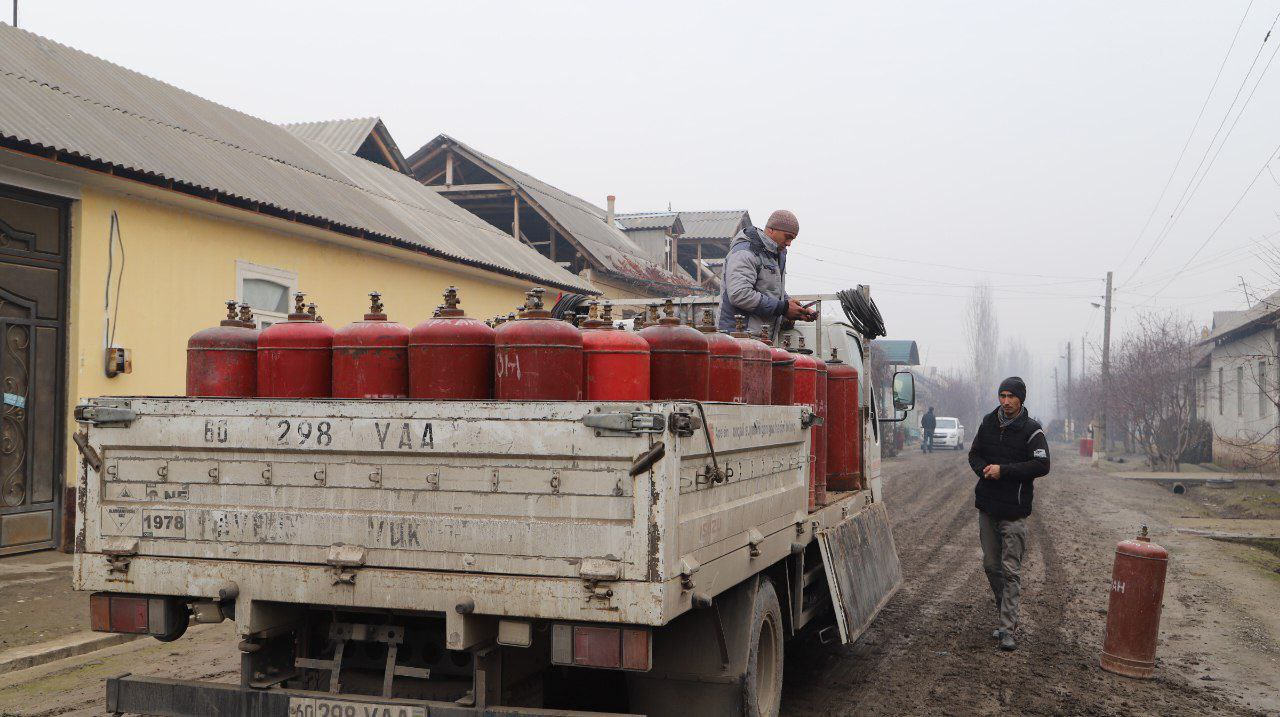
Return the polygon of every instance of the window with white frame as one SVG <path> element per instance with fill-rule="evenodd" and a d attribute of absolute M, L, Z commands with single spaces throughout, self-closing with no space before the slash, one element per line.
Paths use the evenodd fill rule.
<path fill-rule="evenodd" d="M 271 325 L 285 320 L 291 309 L 292 295 L 297 289 L 297 273 L 238 260 L 236 264 L 237 299 L 251 307 L 258 328 L 265 328 Z"/>

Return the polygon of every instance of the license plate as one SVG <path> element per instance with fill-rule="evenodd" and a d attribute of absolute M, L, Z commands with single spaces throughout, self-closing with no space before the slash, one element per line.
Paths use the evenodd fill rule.
<path fill-rule="evenodd" d="M 427 717 L 426 707 L 408 705 L 345 700 L 322 697 L 290 697 L 288 712 L 289 717 Z"/>

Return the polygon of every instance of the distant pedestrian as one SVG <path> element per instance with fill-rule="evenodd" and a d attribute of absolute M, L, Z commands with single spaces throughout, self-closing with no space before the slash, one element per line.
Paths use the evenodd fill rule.
<path fill-rule="evenodd" d="M 1016 650 L 1015 636 L 1020 606 L 1020 572 L 1027 539 L 1027 518 L 1032 512 L 1034 479 L 1050 473 L 1050 461 L 1047 440 L 1040 424 L 1029 416 L 1025 407 L 1026 387 L 1022 379 L 1015 376 L 1004 380 L 999 387 L 999 407 L 983 418 L 969 453 L 969 463 L 979 479 L 975 487 L 975 505 L 979 512 L 980 541 L 983 552 L 983 565 L 996 601 L 999 626 L 993 635 L 1004 650 Z"/>
<path fill-rule="evenodd" d="M 925 415 L 921 418 L 922 448 L 924 452 L 932 452 L 933 446 L 934 433 L 936 426 L 936 419 L 933 407 L 929 407 Z"/>

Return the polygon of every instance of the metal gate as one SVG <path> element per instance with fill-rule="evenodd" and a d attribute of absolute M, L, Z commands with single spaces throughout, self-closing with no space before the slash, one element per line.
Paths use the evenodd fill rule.
<path fill-rule="evenodd" d="M 67 201 L 0 186 L 0 382 L 4 393 L 0 405 L 0 555 L 53 547 L 58 540 L 65 457 L 64 428 L 65 332 L 67 295 L 66 274 L 68 235 Z"/>

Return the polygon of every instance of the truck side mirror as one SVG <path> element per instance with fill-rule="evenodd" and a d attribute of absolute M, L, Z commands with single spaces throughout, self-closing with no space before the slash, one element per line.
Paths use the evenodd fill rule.
<path fill-rule="evenodd" d="M 894 373 L 892 384 L 892 397 L 894 409 L 898 411 L 908 411 L 914 409 L 915 395 L 914 375 L 907 371 L 899 371 Z"/>

